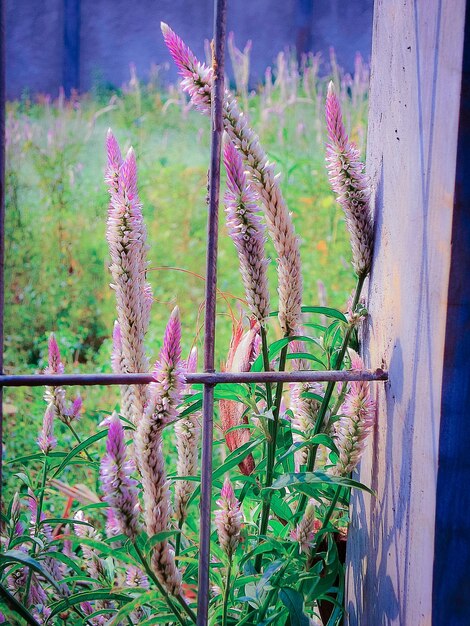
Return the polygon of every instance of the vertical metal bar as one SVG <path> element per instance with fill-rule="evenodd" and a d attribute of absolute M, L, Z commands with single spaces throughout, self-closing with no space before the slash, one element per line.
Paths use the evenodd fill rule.
<path fill-rule="evenodd" d="M 220 168 L 223 127 L 224 75 L 225 28 L 226 24 L 226 0 L 214 0 L 213 76 L 211 100 L 211 122 L 212 126 L 209 183 L 209 204 L 207 234 L 206 283 L 205 300 L 204 368 L 206 372 L 214 372 L 217 265 L 219 193 L 220 189 Z M 214 385 L 205 384 L 203 395 L 203 423 L 202 448 L 201 493 L 200 509 L 201 515 L 199 557 L 198 600 L 197 626 L 206 626 L 208 619 L 210 551 L 211 519 L 212 477 L 213 421 L 214 399 Z"/>
<path fill-rule="evenodd" d="M 5 101 L 6 97 L 5 86 L 5 8 L 6 0 L 0 0 L 0 140 L 1 144 L 0 149 L 0 373 L 3 374 L 4 326 L 4 270 L 5 248 L 5 235 L 4 231 L 5 225 Z M 0 509 L 1 511 L 2 497 L 3 471 L 2 472 L 3 456 L 3 388 L 0 388 Z"/>

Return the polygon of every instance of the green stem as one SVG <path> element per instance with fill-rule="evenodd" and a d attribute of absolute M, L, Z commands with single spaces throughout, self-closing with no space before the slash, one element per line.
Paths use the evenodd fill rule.
<path fill-rule="evenodd" d="M 175 545 L 175 559 L 178 559 L 180 553 L 181 545 L 181 540 L 182 530 L 184 523 L 184 519 L 180 519 L 178 523 L 178 529 L 180 532 L 176 534 Z"/>
<path fill-rule="evenodd" d="M 66 422 L 67 425 L 70 430 L 77 441 L 80 446 L 82 442 L 79 436 L 73 427 L 70 422 Z M 93 462 L 93 460 L 86 449 L 85 448 L 84 452 L 90 462 Z"/>
<path fill-rule="evenodd" d="M 48 469 L 47 456 L 45 456 L 39 496 L 36 509 L 36 519 L 34 529 L 34 537 L 37 537 L 39 530 L 39 526 L 41 519 L 45 488 L 47 479 L 47 473 Z M 29 571 L 25 589 L 24 602 L 25 606 L 28 606 L 28 601 L 32 579 L 33 570 L 29 568 Z M 32 556 L 35 556 L 37 549 L 37 545 L 35 542 L 32 548 Z"/>
<path fill-rule="evenodd" d="M 263 363 L 264 371 L 266 372 L 270 371 L 269 353 L 267 341 L 267 335 L 265 326 L 261 325 L 260 329 L 260 333 L 262 342 L 262 349 Z M 266 382 L 266 390 L 267 410 L 271 409 L 273 405 L 271 384 Z"/>
<path fill-rule="evenodd" d="M 153 572 L 148 563 L 144 555 L 140 549 L 136 542 L 132 543 L 143 565 L 146 572 L 149 577 L 155 584 L 158 589 L 164 598 L 168 606 L 182 626 L 186 626 L 186 623 L 183 618 L 181 614 L 177 608 L 173 603 L 168 593 L 164 588 Z"/>
<path fill-rule="evenodd" d="M 228 603 L 230 591 L 230 582 L 232 565 L 232 561 L 230 558 L 227 570 L 225 590 L 224 589 L 223 607 L 222 626 L 227 626 Z"/>
<path fill-rule="evenodd" d="M 312 437 L 315 436 L 321 432 L 328 406 L 336 384 L 335 382 L 328 382 L 323 400 L 319 410 L 318 416 L 313 430 Z M 333 365 L 335 369 L 341 369 L 349 342 L 353 327 L 350 323 L 345 334 L 341 348 Z M 353 312 L 358 304 L 364 281 L 366 276 L 360 276 L 358 279 L 355 293 L 351 309 Z M 307 472 L 311 472 L 314 470 L 318 445 L 314 445 L 309 451 L 307 466 Z M 305 506 L 308 497 L 303 494 L 300 498 L 297 513 L 299 513 Z"/>
<path fill-rule="evenodd" d="M 268 443 L 267 452 L 266 475 L 264 487 L 268 488 L 272 485 L 273 481 L 274 470 L 278 431 L 279 429 L 279 418 L 283 387 L 283 383 L 279 382 L 276 388 L 276 395 L 274 403 L 274 408 L 271 432 L 271 439 Z M 268 526 L 271 500 L 271 492 L 267 491 L 264 496 L 259 529 L 259 535 L 260 537 L 266 534 Z M 281 352 L 279 364 L 279 371 L 284 372 L 287 358 L 288 345 L 285 345 Z M 260 572 L 262 563 L 262 552 L 256 556 L 255 563 L 255 571 Z"/>

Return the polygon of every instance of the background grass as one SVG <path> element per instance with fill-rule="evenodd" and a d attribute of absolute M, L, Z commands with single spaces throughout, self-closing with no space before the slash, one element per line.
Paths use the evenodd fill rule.
<path fill-rule="evenodd" d="M 110 340 L 114 317 L 114 294 L 109 287 L 108 254 L 105 233 L 108 200 L 103 178 L 105 163 L 104 138 L 110 126 L 124 149 L 135 146 L 139 170 L 139 190 L 148 231 L 150 278 L 155 297 L 148 340 L 150 359 L 157 355 L 166 321 L 175 303 L 182 313 L 184 351 L 188 351 L 195 341 L 201 348 L 202 336 L 206 234 L 206 181 L 209 152 L 209 120 L 190 108 L 177 88 L 162 88 L 155 82 L 142 86 L 134 74 L 129 84 L 113 92 L 98 85 L 92 94 L 53 103 L 48 97 L 9 103 L 7 119 L 7 160 L 5 368 L 7 372 L 41 372 L 47 357 L 47 335 L 55 331 L 68 374 L 77 371 L 109 372 Z M 364 146 L 368 69 L 358 60 L 354 77 L 344 76 L 333 62 L 329 67 L 330 75 L 318 79 L 318 57 L 311 55 L 300 68 L 292 55 L 280 55 L 273 79 L 249 95 L 245 85 L 237 85 L 243 102 L 269 156 L 283 176 L 281 186 L 301 240 L 305 304 L 326 304 L 343 309 L 354 284 L 348 239 L 342 214 L 330 189 L 324 164 L 325 129 L 323 112 L 327 81 L 332 76 L 339 85 L 348 128 L 360 147 Z M 218 283 L 220 289 L 216 346 L 217 363 L 222 363 L 229 347 L 233 318 L 239 318 L 244 297 L 234 246 L 226 234 L 221 206 Z M 44 410 L 41 389 L 6 390 L 6 459 L 32 451 Z M 86 415 L 81 429 L 92 433 L 103 414 L 115 408 L 120 390 L 88 388 L 83 391 Z M 273 246 L 268 242 L 272 307 L 277 308 L 275 258 Z M 278 331 L 273 323 L 271 337 Z"/>

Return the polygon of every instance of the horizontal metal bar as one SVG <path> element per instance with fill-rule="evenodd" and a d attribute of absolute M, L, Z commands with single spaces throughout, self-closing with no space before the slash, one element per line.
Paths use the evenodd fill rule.
<path fill-rule="evenodd" d="M 229 372 L 195 373 L 187 374 L 186 382 L 190 384 L 196 383 L 216 385 L 222 383 L 312 382 L 388 381 L 388 373 L 380 368 L 374 371 L 360 370 L 298 371 L 294 372 L 245 372 L 235 373 Z M 129 374 L 79 374 L 47 375 L 43 374 L 31 375 L 0 375 L 0 387 L 25 387 L 82 385 L 80 386 L 107 385 L 149 384 L 154 380 L 152 374 L 133 373 Z"/>

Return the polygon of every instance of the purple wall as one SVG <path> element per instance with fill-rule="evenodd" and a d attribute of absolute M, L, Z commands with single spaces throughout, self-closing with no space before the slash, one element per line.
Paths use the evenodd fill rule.
<path fill-rule="evenodd" d="M 10 98 L 19 96 L 26 88 L 30 93 L 45 92 L 55 94 L 64 81 L 64 6 L 76 3 L 80 6 L 79 44 L 77 57 L 79 64 L 80 89 L 87 90 L 97 78 L 118 86 L 129 78 L 129 62 L 135 62 L 139 76 L 145 77 L 152 62 L 159 64 L 169 60 L 160 35 L 159 22 L 165 20 L 182 36 L 198 55 L 203 56 L 203 41 L 212 34 L 212 0 L 7 0 L 7 93 Z M 308 49 L 328 51 L 330 45 L 335 46 L 341 65 L 352 68 L 355 52 L 360 51 L 365 57 L 369 57 L 372 32 L 372 16 L 373 0 L 357 0 L 346 2 L 339 0 L 230 0 L 229 5 L 228 30 L 234 30 L 236 43 L 241 48 L 248 38 L 253 40 L 252 59 L 253 79 L 259 78 L 280 50 L 289 45 L 299 44 Z"/>

